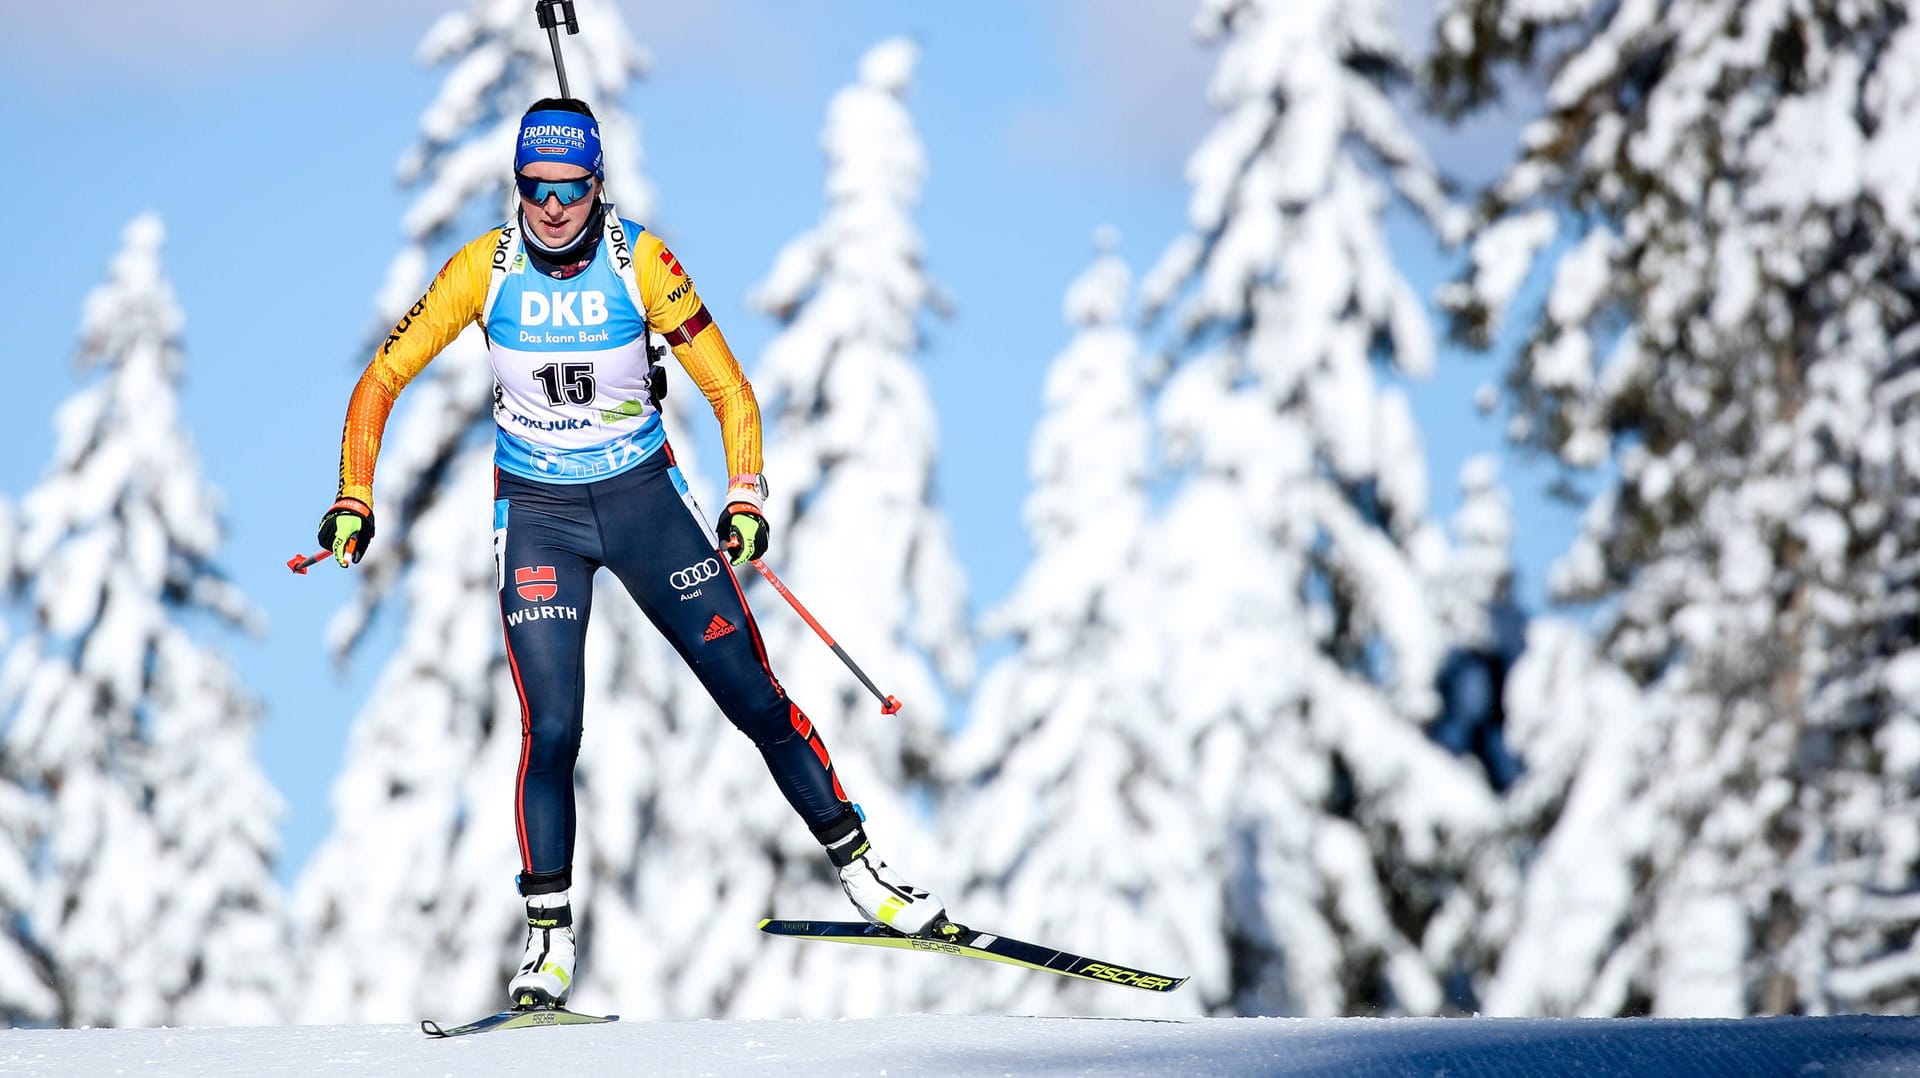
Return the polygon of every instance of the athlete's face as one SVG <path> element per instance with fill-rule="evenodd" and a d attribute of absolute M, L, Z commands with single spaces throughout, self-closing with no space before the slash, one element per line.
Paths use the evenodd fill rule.
<path fill-rule="evenodd" d="M 599 180 L 594 180 L 592 194 L 571 204 L 562 204 L 557 195 L 550 194 L 544 203 L 532 202 L 523 193 L 519 194 L 528 228 L 548 247 L 559 247 L 571 242 L 580 232 L 591 214 L 593 205 L 599 194 Z M 588 170 L 580 166 L 561 162 L 535 161 L 527 164 L 520 171 L 520 175 L 541 180 L 558 181 L 582 179 L 590 175 Z"/>

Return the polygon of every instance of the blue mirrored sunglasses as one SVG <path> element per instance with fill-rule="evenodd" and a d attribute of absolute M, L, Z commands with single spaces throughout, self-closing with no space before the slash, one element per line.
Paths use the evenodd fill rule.
<path fill-rule="evenodd" d="M 576 179 L 555 181 L 538 179 L 515 172 L 516 185 L 522 197 L 536 204 L 544 204 L 549 196 L 557 197 L 562 205 L 571 205 L 588 197 L 592 191 L 594 177 L 590 175 Z"/>

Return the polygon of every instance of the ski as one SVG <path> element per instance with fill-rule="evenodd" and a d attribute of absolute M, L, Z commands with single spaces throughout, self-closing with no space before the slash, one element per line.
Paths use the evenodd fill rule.
<path fill-rule="evenodd" d="M 545 1026 L 610 1023 L 619 1020 L 617 1015 L 600 1016 L 576 1012 L 556 1007 L 527 1007 L 504 1010 L 475 1021 L 449 1028 L 443 1027 L 429 1019 L 420 1022 L 423 1033 L 436 1038 L 447 1038 L 498 1030 Z"/>
<path fill-rule="evenodd" d="M 944 926 L 953 931 L 939 936 L 911 936 L 864 922 L 809 921 L 768 919 L 761 921 L 760 930 L 776 936 L 905 949 L 992 961 L 1153 992 L 1172 992 L 1189 978 L 1162 975 L 952 924 Z"/>

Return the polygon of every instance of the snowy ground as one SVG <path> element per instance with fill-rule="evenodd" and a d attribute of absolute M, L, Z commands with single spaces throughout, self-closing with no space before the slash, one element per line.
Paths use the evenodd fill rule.
<path fill-rule="evenodd" d="M 781 1078 L 860 1075 L 1147 1075 L 1534 1076 L 1568 1074 L 1595 1076 L 1920 1076 L 1920 1019 L 1864 1017 L 1722 1021 L 1446 1019 L 1426 1020 L 1297 1020 L 1262 1018 L 1166 1020 L 920 1015 L 847 1021 L 699 1021 L 517 1030 L 437 1042 L 406 1026 L 0 1031 L 0 1075 L 440 1076 L 537 1074 L 678 1076 L 778 1074 Z"/>

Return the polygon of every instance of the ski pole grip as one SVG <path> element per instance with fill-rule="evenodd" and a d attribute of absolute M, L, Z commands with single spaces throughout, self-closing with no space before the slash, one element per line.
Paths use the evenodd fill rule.
<path fill-rule="evenodd" d="M 570 35 L 580 33 L 573 0 L 535 0 L 535 11 L 540 29 L 554 30 L 563 26 Z"/>
<path fill-rule="evenodd" d="M 572 0 L 536 0 L 535 11 L 539 25 L 548 35 L 561 97 L 571 97 L 558 34 L 559 27 L 564 25 L 568 34 L 576 34 L 580 31 Z"/>

